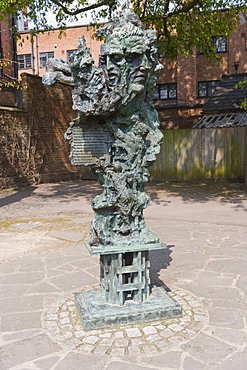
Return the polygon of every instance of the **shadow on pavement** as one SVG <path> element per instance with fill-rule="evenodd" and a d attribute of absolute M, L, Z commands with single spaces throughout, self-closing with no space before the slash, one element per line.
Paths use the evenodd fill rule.
<path fill-rule="evenodd" d="M 186 202 L 199 203 L 204 203 L 216 200 L 221 203 L 231 202 L 235 204 L 237 208 L 246 209 L 247 194 L 244 189 L 243 184 L 235 183 L 186 183 L 174 182 L 164 183 L 148 183 L 145 190 L 155 204 L 166 206 L 172 202 L 172 197 L 179 198 Z M 31 197 L 39 202 L 40 200 L 59 199 L 59 203 L 68 202 L 79 199 L 82 197 L 89 202 L 97 195 L 101 193 L 102 189 L 99 183 L 94 180 L 78 180 L 68 182 L 40 184 L 37 186 L 30 186 L 26 188 L 12 191 L 9 196 L 9 192 L 0 192 L 0 207 L 16 203 L 25 198 Z"/>
<path fill-rule="evenodd" d="M 18 190 L 10 195 L 0 197 L 0 207 L 4 207 L 4 206 L 12 204 L 20 201 L 25 198 L 29 197 L 33 195 L 33 192 L 38 188 L 35 186 L 31 186 L 20 190 Z"/>
<path fill-rule="evenodd" d="M 53 184 L 44 184 L 44 188 L 41 187 L 39 192 L 35 192 L 38 196 L 44 198 L 44 199 L 52 197 L 53 199 L 60 198 L 61 202 L 65 201 L 65 202 L 76 199 L 82 196 L 88 200 L 92 200 L 93 197 L 101 193 L 102 189 L 100 185 L 97 181 L 91 180 L 80 180 L 78 181 L 68 182 Z"/>
<path fill-rule="evenodd" d="M 52 183 L 40 184 L 37 186 L 30 186 L 19 190 L 17 189 L 8 196 L 5 191 L 0 193 L 0 208 L 20 201 L 25 198 L 33 197 L 39 202 L 40 200 L 57 199 L 61 202 L 69 202 L 78 198 L 83 197 L 90 201 L 98 194 L 102 192 L 100 185 L 96 181 L 85 180 L 81 181 L 77 181 L 60 183 Z"/>
<path fill-rule="evenodd" d="M 247 194 L 244 188 L 244 184 L 240 183 L 215 183 L 217 182 L 203 183 L 164 182 L 162 183 L 149 183 L 146 190 L 151 199 L 155 203 L 164 205 L 170 203 L 167 199 L 167 197 L 172 196 L 180 198 L 184 201 L 187 202 L 205 203 L 212 200 L 217 200 L 222 203 L 229 202 L 236 203 L 236 207 L 237 206 L 245 208 L 243 202 L 247 200 Z M 162 192 L 166 197 L 166 199 L 162 199 Z"/>
<path fill-rule="evenodd" d="M 161 250 L 151 250 L 150 253 L 150 272 L 151 282 L 155 284 L 158 283 L 159 285 L 163 285 L 166 289 L 167 290 L 169 290 L 164 283 L 160 280 L 159 276 L 160 276 L 159 272 L 162 270 L 167 268 L 170 264 L 172 260 L 171 253 L 173 252 L 172 248 L 176 247 L 173 245 L 169 245 L 168 244 L 167 249 Z"/>

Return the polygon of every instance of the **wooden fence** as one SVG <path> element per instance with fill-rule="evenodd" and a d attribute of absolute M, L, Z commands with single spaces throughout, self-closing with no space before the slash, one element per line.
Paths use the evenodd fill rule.
<path fill-rule="evenodd" d="M 150 171 L 152 181 L 228 181 L 226 180 L 244 182 L 245 173 L 247 162 L 247 127 L 232 127 L 230 128 L 196 129 L 163 130 L 164 140 L 156 162 Z"/>

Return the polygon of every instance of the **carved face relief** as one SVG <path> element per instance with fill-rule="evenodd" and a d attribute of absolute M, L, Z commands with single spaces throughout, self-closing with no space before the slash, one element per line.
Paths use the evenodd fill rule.
<path fill-rule="evenodd" d="M 144 38 L 137 36 L 131 36 L 124 41 L 126 46 L 125 51 L 125 60 L 128 65 L 128 73 L 127 80 L 132 91 L 140 92 L 144 90 L 149 70 L 151 69 L 151 67 L 147 52 L 147 48 L 144 42 Z"/>
<path fill-rule="evenodd" d="M 144 37 L 135 35 L 126 37 L 123 41 L 121 38 L 115 37 L 109 42 L 106 45 L 102 50 L 104 51 L 104 69 L 106 71 L 109 88 L 120 84 L 128 87 L 129 92 L 133 91 L 136 92 L 142 92 L 146 85 L 148 74 L 151 68 L 152 63 L 149 56 L 149 51 L 145 41 L 146 41 Z"/>
<path fill-rule="evenodd" d="M 123 53 L 120 48 L 118 51 L 113 49 L 109 55 L 107 55 L 106 62 L 106 67 L 107 69 L 109 82 L 110 86 L 114 86 L 118 84 L 123 76 L 122 75 L 124 67 L 125 61 Z"/>

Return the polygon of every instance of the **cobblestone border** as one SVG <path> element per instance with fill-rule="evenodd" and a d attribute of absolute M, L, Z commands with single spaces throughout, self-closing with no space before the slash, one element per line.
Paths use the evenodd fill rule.
<path fill-rule="evenodd" d="M 48 309 L 44 311 L 43 320 L 43 324 L 49 335 L 57 342 L 89 354 L 118 356 L 131 355 L 136 355 L 142 353 L 158 353 L 166 350 L 170 350 L 172 347 L 190 339 L 196 335 L 203 327 L 207 320 L 207 315 L 200 301 L 195 298 L 191 293 L 178 289 L 174 289 L 170 294 L 176 301 L 180 303 L 183 309 L 183 318 L 178 318 L 118 327 L 86 331 L 84 332 L 75 304 L 73 295 L 58 299 L 52 303 Z"/>

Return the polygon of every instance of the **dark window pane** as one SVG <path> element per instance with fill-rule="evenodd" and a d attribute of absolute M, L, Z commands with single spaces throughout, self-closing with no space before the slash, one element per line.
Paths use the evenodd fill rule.
<path fill-rule="evenodd" d="M 169 87 L 169 98 L 172 99 L 176 99 L 177 95 L 176 84 L 171 84 Z"/>
<path fill-rule="evenodd" d="M 219 37 L 217 38 L 216 47 L 216 52 L 226 52 L 226 38 L 224 37 Z"/>
<path fill-rule="evenodd" d="M 218 84 L 218 81 L 209 81 L 208 84 L 208 96 L 212 96 L 213 95 Z"/>
<path fill-rule="evenodd" d="M 212 43 L 214 44 L 215 50 L 217 53 L 226 52 L 226 37 L 222 36 L 213 36 L 212 39 Z"/>
<path fill-rule="evenodd" d="M 168 99 L 168 91 L 167 86 L 160 86 L 160 97 L 161 101 L 163 99 Z"/>
<path fill-rule="evenodd" d="M 199 97 L 206 97 L 207 95 L 207 83 L 205 82 L 199 82 L 198 85 L 198 93 Z"/>
<path fill-rule="evenodd" d="M 31 53 L 30 55 L 26 55 L 26 68 L 31 68 L 32 67 L 31 58 Z"/>
<path fill-rule="evenodd" d="M 154 89 L 153 93 L 154 99 L 155 100 L 159 100 L 159 90 L 157 85 Z"/>
<path fill-rule="evenodd" d="M 46 63 L 46 56 L 40 56 L 40 65 L 41 69 L 43 67 L 45 67 Z"/>
<path fill-rule="evenodd" d="M 176 99 L 177 97 L 177 84 L 176 84 L 170 83 L 172 84 L 158 84 L 154 90 L 154 98 L 155 100 L 159 100 Z"/>
<path fill-rule="evenodd" d="M 46 66 L 47 60 L 50 58 L 54 58 L 54 52 L 43 52 L 45 53 L 40 53 L 40 66 L 41 68 Z"/>
<path fill-rule="evenodd" d="M 18 68 L 21 69 L 31 69 L 32 65 L 31 58 L 31 54 L 24 54 L 22 55 L 18 55 L 17 58 L 18 64 L 19 62 Z"/>
<path fill-rule="evenodd" d="M 212 43 L 215 49 L 215 52 L 218 53 L 226 52 L 227 50 L 227 38 L 224 36 L 213 36 L 211 40 Z M 203 54 L 203 51 L 198 48 L 197 54 Z"/>
<path fill-rule="evenodd" d="M 17 58 L 19 65 L 19 69 L 25 69 L 24 60 L 24 55 L 19 55 Z"/>
<path fill-rule="evenodd" d="M 217 80 L 213 81 L 207 81 L 199 82 L 198 85 L 198 97 L 209 97 L 213 95 L 217 86 L 219 81 Z"/>

